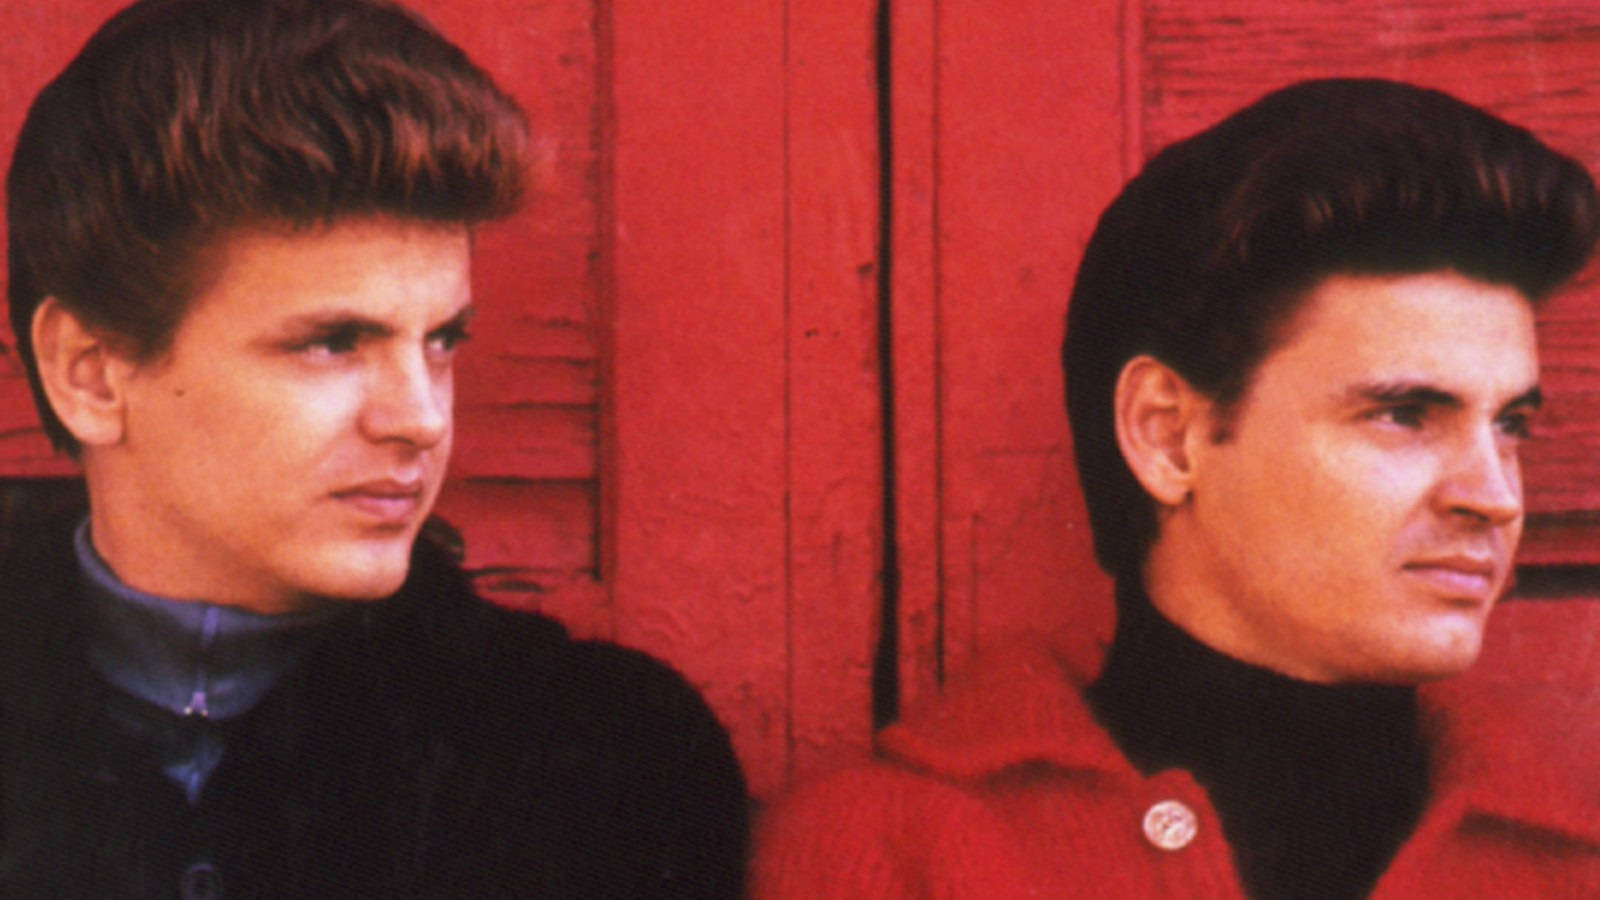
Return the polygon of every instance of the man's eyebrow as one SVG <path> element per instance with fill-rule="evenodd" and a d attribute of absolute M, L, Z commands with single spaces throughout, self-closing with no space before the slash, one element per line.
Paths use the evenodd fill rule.
<path fill-rule="evenodd" d="M 1457 395 L 1426 383 L 1404 382 L 1380 382 L 1352 386 L 1346 392 L 1347 399 L 1354 403 L 1369 403 L 1387 405 L 1415 405 L 1450 408 L 1462 406 L 1462 399 Z M 1545 401 L 1541 388 L 1534 385 L 1508 401 L 1501 408 L 1501 413 L 1516 409 L 1540 409 Z"/>
<path fill-rule="evenodd" d="M 277 332 L 294 335 L 324 333 L 334 331 L 350 332 L 357 336 L 387 337 L 394 334 L 395 330 L 391 323 L 358 312 L 347 310 L 327 310 L 308 313 L 290 317 L 278 323 Z M 477 313 L 475 305 L 468 303 L 438 324 L 429 328 L 430 333 L 440 330 L 465 327 Z"/>
<path fill-rule="evenodd" d="M 1544 396 L 1540 387 L 1535 385 L 1507 402 L 1501 409 L 1501 413 L 1521 408 L 1536 410 L 1542 408 L 1544 401 Z"/>
<path fill-rule="evenodd" d="M 349 331 L 364 335 L 386 336 L 393 332 L 392 326 L 378 319 L 351 311 L 323 311 L 289 317 L 279 323 L 278 331 L 290 334 L 315 333 L 333 331 Z"/>
<path fill-rule="evenodd" d="M 477 313 L 477 308 L 474 304 L 468 303 L 451 316 L 432 328 L 429 332 L 434 332 L 447 329 L 458 328 L 463 328 L 469 324 Z"/>
<path fill-rule="evenodd" d="M 1404 381 L 1363 383 L 1351 386 L 1345 392 L 1345 398 L 1352 403 L 1372 403 L 1390 405 L 1419 405 L 1439 407 L 1457 407 L 1463 404 L 1458 395 L 1426 383 Z"/>

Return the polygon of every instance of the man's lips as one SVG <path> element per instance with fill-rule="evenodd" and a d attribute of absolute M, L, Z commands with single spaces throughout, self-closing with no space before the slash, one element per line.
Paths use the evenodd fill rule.
<path fill-rule="evenodd" d="M 336 499 L 363 514 L 387 524 L 403 524 L 412 520 L 421 506 L 424 493 L 424 482 L 419 479 L 413 480 L 378 479 L 335 491 L 333 495 Z"/>
<path fill-rule="evenodd" d="M 1454 554 L 1411 560 L 1402 566 L 1403 571 L 1420 580 L 1434 590 L 1446 596 L 1478 602 L 1492 600 L 1499 584 L 1500 567 L 1495 557 L 1469 554 Z"/>

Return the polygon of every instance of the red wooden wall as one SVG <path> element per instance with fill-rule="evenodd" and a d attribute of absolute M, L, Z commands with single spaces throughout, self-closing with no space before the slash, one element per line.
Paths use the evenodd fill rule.
<path fill-rule="evenodd" d="M 880 625 L 890 624 L 900 700 L 926 693 L 978 648 L 1017 628 L 1071 626 L 1107 632 L 1111 613 L 1091 557 L 1061 404 L 1056 350 L 1076 259 L 1099 212 L 1146 155 L 1285 80 L 1321 74 L 1381 74 L 1443 87 L 1531 125 L 1555 143 L 1600 166 L 1600 9 L 1586 3 L 1124 0 L 796 0 L 657 4 L 643 0 L 416 0 L 411 4 L 462 45 L 530 110 L 541 161 L 529 210 L 481 232 L 474 272 L 482 315 L 459 379 L 457 459 L 440 510 L 462 527 L 480 583 L 502 602 L 550 611 L 580 631 L 643 647 L 671 661 L 701 687 L 730 728 L 758 795 L 770 796 L 791 774 L 868 740 Z M 1531 451 L 1529 564 L 1595 564 L 1600 535 L 1600 318 L 1592 289 L 1567 296 L 1543 313 L 1551 435 Z M 121 0 L 59 0 L 0 7 L 0 153 L 6 154 L 27 100 Z M 0 357 L 0 478 L 71 474 L 47 454 L 12 355 Z"/>
<path fill-rule="evenodd" d="M 865 743 L 870 723 L 869 666 L 882 547 L 876 311 L 877 163 L 870 5 L 860 0 L 682 4 L 618 0 L 604 6 L 610 74 L 609 356 L 611 419 L 608 434 L 609 583 L 620 640 L 668 655 L 702 683 L 733 731 L 755 791 L 768 795 L 796 768 L 844 745 Z"/>
<path fill-rule="evenodd" d="M 1108 632 L 1111 611 L 1100 603 L 1073 605 L 1069 597 L 1101 593 L 1105 582 L 1094 565 L 1071 459 L 1057 362 L 1062 320 L 1077 257 L 1100 211 L 1125 179 L 1122 10 L 1120 3 L 1018 0 L 1000 12 L 980 0 L 899 0 L 892 4 L 894 255 L 893 313 L 898 542 L 903 574 L 899 598 L 900 690 L 904 703 L 933 688 L 979 646 L 1009 631 L 1071 623 Z"/>

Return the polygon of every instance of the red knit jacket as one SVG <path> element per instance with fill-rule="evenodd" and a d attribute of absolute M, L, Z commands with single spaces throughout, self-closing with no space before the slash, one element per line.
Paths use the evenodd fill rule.
<path fill-rule="evenodd" d="M 1090 714 L 1080 690 L 1098 667 L 1102 650 L 1081 640 L 1017 646 L 986 656 L 938 697 L 879 735 L 876 758 L 800 785 L 763 819 L 751 880 L 754 898 L 1049 898 L 1240 897 L 1241 890 L 1216 813 L 1188 772 L 1174 769 L 1145 778 L 1130 765 Z M 1422 705 L 1431 758 L 1430 798 L 1421 820 L 1373 891 L 1376 898 L 1600 898 L 1600 640 L 1600 603 L 1521 602 L 1497 609 L 1483 658 L 1471 673 L 1422 689 Z M 1165 832 L 1146 818 L 1153 806 L 1172 800 Z"/>

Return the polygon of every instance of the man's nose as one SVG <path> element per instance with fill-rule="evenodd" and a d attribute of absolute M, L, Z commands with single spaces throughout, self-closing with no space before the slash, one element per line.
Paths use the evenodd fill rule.
<path fill-rule="evenodd" d="M 1440 501 L 1448 513 L 1468 516 L 1494 525 L 1506 524 L 1518 518 L 1523 513 L 1523 494 L 1517 448 L 1490 427 L 1482 429 L 1463 441 L 1453 454 L 1440 489 Z"/>
<path fill-rule="evenodd" d="M 362 415 L 361 427 L 364 434 L 372 441 L 402 441 L 424 449 L 433 447 L 447 435 L 451 425 L 452 394 L 449 370 L 430 363 L 422 351 L 399 353 L 392 358 L 384 360 L 372 377 Z"/>

